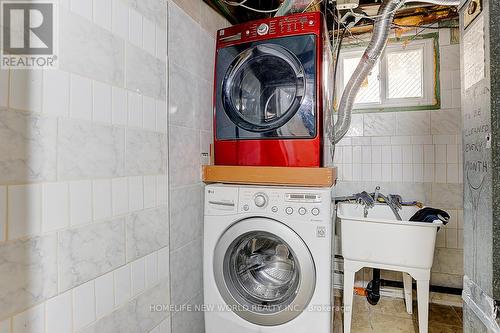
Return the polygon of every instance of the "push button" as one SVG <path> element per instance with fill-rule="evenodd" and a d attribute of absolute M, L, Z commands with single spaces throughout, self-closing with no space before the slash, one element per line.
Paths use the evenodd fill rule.
<path fill-rule="evenodd" d="M 301 215 L 305 215 L 307 212 L 306 208 L 302 207 L 300 209 L 299 207 L 298 213 Z"/>
<path fill-rule="evenodd" d="M 314 216 L 318 216 L 320 214 L 320 210 L 317 208 L 313 208 L 311 212 Z"/>
<path fill-rule="evenodd" d="M 293 214 L 293 208 L 289 207 L 288 206 L 285 210 L 286 214 L 291 215 Z"/>
<path fill-rule="evenodd" d="M 271 210 L 272 210 L 273 214 L 274 213 L 278 212 L 278 207 L 274 206 L 273 206 Z"/>

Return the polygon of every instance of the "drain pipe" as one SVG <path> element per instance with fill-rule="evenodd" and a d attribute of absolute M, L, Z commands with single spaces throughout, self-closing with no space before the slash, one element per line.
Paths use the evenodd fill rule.
<path fill-rule="evenodd" d="M 389 35 L 392 22 L 397 9 L 404 4 L 405 0 L 386 0 L 380 7 L 374 23 L 372 38 L 359 63 L 344 90 L 339 105 L 337 122 L 335 123 L 333 137 L 333 144 L 337 143 L 343 138 L 350 128 L 353 105 L 357 94 L 362 84 L 372 69 L 386 46 Z M 410 2 L 420 2 L 438 5 L 458 6 L 461 0 L 418 0 Z"/>

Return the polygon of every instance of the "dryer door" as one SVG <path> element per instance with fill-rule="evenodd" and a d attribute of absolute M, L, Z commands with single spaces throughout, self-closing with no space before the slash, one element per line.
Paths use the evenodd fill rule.
<path fill-rule="evenodd" d="M 229 308 L 242 318 L 257 325 L 266 326 L 273 326 L 283 324 L 293 319 L 302 313 L 308 305 L 314 293 L 316 278 L 314 262 L 310 252 L 301 238 L 289 227 L 275 220 L 263 218 L 249 218 L 236 223 L 226 230 L 218 242 L 214 255 L 214 270 L 215 278 L 219 291 Z"/>
<path fill-rule="evenodd" d="M 270 131 L 280 128 L 292 119 L 301 106 L 305 92 L 306 81 L 303 66 L 297 57 L 285 47 L 269 43 L 257 45 L 247 49 L 239 54 L 229 67 L 223 80 L 222 95 L 222 102 L 227 116 L 239 127 L 252 132 L 263 132 Z"/>

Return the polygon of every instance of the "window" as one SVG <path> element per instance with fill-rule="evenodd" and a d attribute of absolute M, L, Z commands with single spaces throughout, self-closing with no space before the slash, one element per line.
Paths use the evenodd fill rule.
<path fill-rule="evenodd" d="M 434 42 L 432 38 L 414 40 L 406 44 L 402 43 L 392 43 L 388 45 L 369 75 L 363 83 L 355 101 L 354 109 L 373 109 L 423 107 L 429 107 L 436 106 L 438 98 L 436 94 L 436 62 Z M 339 74 L 338 95 L 340 99 L 342 92 L 359 62 L 366 47 L 343 50 L 339 60 Z"/>

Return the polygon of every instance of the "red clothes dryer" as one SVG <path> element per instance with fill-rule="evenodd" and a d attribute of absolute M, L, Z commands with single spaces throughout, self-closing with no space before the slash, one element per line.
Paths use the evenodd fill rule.
<path fill-rule="evenodd" d="M 302 167 L 318 167 L 322 165 L 324 138 L 324 119 L 330 119 L 331 102 L 332 54 L 326 25 L 320 13 L 305 13 L 288 16 L 272 18 L 242 24 L 219 30 L 217 36 L 216 63 L 214 93 L 214 153 L 216 165 L 279 166 Z"/>

